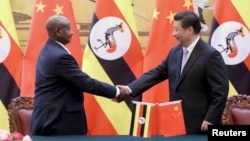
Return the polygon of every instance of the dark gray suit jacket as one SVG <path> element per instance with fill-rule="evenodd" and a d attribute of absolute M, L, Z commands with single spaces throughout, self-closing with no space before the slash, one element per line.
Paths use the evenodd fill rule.
<path fill-rule="evenodd" d="M 214 124 L 218 124 L 221 122 L 222 114 L 228 94 L 229 84 L 227 69 L 223 59 L 220 53 L 215 49 L 201 39 L 199 39 L 190 56 L 185 66 L 181 76 L 180 77 L 180 72 L 182 56 L 182 46 L 177 46 L 171 49 L 168 56 L 160 65 L 155 68 L 144 74 L 140 78 L 127 85 L 131 88 L 133 96 L 137 96 L 154 85 L 162 81 L 167 79 L 169 80 L 170 96 L 170 101 L 178 100 L 182 100 L 182 104 L 183 108 L 185 125 L 188 134 L 196 133 L 200 133 L 200 128 L 203 120 L 209 121 Z"/>
<path fill-rule="evenodd" d="M 41 51 L 37 63 L 36 75 L 35 90 L 35 97 L 34 110 L 32 116 L 31 127 L 32 131 L 32 135 L 54 135 L 87 134 L 87 125 L 85 113 L 83 106 L 83 92 L 86 92 L 105 97 L 110 98 L 114 98 L 116 94 L 116 88 L 113 86 L 99 81 L 91 78 L 85 73 L 80 69 L 75 60 L 64 48 L 54 41 L 49 39 Z"/>

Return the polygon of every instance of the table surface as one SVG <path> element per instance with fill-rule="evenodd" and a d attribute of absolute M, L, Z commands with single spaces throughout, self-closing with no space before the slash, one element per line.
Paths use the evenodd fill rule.
<path fill-rule="evenodd" d="M 94 141 L 115 141 L 119 140 L 120 141 L 167 141 L 165 140 L 170 141 L 207 141 L 207 136 L 205 135 L 186 135 L 169 137 L 159 136 L 153 136 L 150 138 L 136 137 L 124 135 L 110 136 L 107 135 L 103 136 L 99 135 L 101 136 L 32 136 L 33 141 L 83 141 L 81 140 Z"/>

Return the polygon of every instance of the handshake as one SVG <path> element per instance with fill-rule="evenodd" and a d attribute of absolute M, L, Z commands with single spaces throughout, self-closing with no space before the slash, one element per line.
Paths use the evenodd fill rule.
<path fill-rule="evenodd" d="M 129 87 L 122 85 L 117 85 L 118 89 L 119 87 L 120 93 L 117 97 L 116 97 L 111 100 L 118 103 L 119 103 L 127 99 L 130 95 L 132 93 L 130 89 L 129 88 Z"/>

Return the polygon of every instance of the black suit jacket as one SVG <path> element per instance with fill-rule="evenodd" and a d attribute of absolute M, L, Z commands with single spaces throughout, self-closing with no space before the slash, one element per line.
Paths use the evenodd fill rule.
<path fill-rule="evenodd" d="M 87 125 L 85 113 L 83 106 L 83 92 L 86 92 L 105 97 L 110 98 L 114 98 L 116 94 L 116 89 L 114 86 L 101 82 L 90 77 L 80 69 L 75 60 L 65 49 L 56 42 L 49 39 L 41 51 L 37 63 L 36 73 L 35 90 L 35 97 L 34 110 L 32 116 L 31 123 L 32 135 L 59 135 L 82 134 L 87 134 Z"/>
<path fill-rule="evenodd" d="M 182 100 L 182 104 L 184 115 L 184 119 L 187 133 L 200 133 L 200 128 L 203 120 L 209 121 L 214 124 L 218 124 L 221 122 L 221 118 L 228 94 L 229 84 L 227 69 L 223 59 L 220 53 L 215 49 L 201 39 L 199 39 L 190 56 L 184 68 L 181 77 L 180 74 L 181 62 L 182 58 L 182 54 L 183 50 L 181 46 L 177 46 L 171 49 L 168 56 L 160 65 L 155 68 L 144 74 L 139 78 L 128 85 L 131 88 L 133 96 L 137 96 L 154 85 L 164 80 L 169 79 L 170 97 L 170 101 L 178 100 Z"/>

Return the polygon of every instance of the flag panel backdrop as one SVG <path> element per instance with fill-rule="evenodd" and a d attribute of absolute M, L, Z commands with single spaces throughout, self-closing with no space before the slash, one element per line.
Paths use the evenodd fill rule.
<path fill-rule="evenodd" d="M 20 94 L 21 73 L 22 53 L 20 48 L 19 47 L 17 35 L 12 13 L 11 8 L 10 1 L 6 0 L 2 0 L 4 1 L 1 1 L 0 9 L 5 12 L 0 12 L 0 76 L 0 114 L 1 112 L 0 121 L 0 128 L 2 129 L 9 130 L 9 126 L 7 110 L 9 104 L 11 99 L 19 96 Z"/>
<path fill-rule="evenodd" d="M 216 1 L 213 20 L 212 22 L 211 33 L 209 40 L 210 44 L 214 47 L 219 51 L 220 51 L 227 66 L 229 74 L 230 84 L 229 96 L 241 93 L 242 94 L 249 94 L 250 90 L 249 84 L 250 82 L 250 75 L 249 70 L 250 62 L 250 58 L 249 54 L 250 50 L 249 46 L 250 44 L 250 37 L 249 33 L 250 25 L 248 14 L 250 11 L 248 7 L 250 1 L 246 0 L 236 1 L 238 0 L 230 0 L 226 1 Z"/>
<path fill-rule="evenodd" d="M 156 0 L 155 9 L 152 20 L 149 38 L 144 58 L 144 61 L 138 37 L 131 1 L 115 0 L 96 1 L 94 11 L 89 39 L 86 46 L 86 50 L 84 58 L 82 53 L 83 49 L 81 46 L 72 7 L 70 0 L 35 0 L 33 4 L 34 8 L 27 45 L 24 52 L 24 59 L 22 65 L 22 53 L 19 47 L 15 25 L 10 5 L 10 1 L 5 0 L 1 2 L 0 8 L 4 11 L 0 13 L 0 72 L 1 76 L 0 81 L 0 112 L 3 113 L 0 117 L 0 128 L 8 129 L 8 118 L 6 109 L 11 99 L 20 95 L 25 96 L 34 94 L 35 69 L 37 57 L 47 38 L 45 24 L 48 17 L 54 14 L 58 14 L 66 16 L 70 20 L 72 29 L 74 34 L 71 42 L 67 46 L 79 65 L 85 71 L 93 77 L 111 84 L 126 84 L 139 77 L 142 73 L 147 71 L 156 66 L 166 57 L 170 49 L 177 43 L 175 38 L 172 37 L 173 25 L 173 18 L 174 14 L 182 10 L 189 10 L 197 12 L 197 0 L 175 0 L 175 2 L 168 0 Z M 215 5 L 213 21 L 211 28 L 211 33 L 209 41 L 211 45 L 218 49 L 222 54 L 228 68 L 230 80 L 230 85 L 229 96 L 240 93 L 249 94 L 250 90 L 248 85 L 250 80 L 249 70 L 250 66 L 249 48 L 250 40 L 249 34 L 250 22 L 248 15 L 250 11 L 248 6 L 250 3 L 248 0 L 233 0 L 223 1 L 217 0 Z M 113 102 L 109 99 L 95 96 L 85 93 L 85 102 L 86 110 L 89 126 L 89 134 L 95 135 L 100 134 L 128 134 L 132 130 L 129 126 L 133 112 L 134 106 L 130 100 L 136 100 L 146 102 L 159 103 L 169 101 L 168 81 L 164 81 L 145 92 L 142 96 L 137 97 L 118 104 Z M 165 134 L 162 128 L 158 132 L 156 127 L 149 134 Z M 171 115 L 169 111 L 158 115 L 163 117 Z M 153 116 L 150 121 L 164 121 L 165 119 L 157 119 Z"/>
<path fill-rule="evenodd" d="M 32 20 L 30 28 L 30 30 L 27 42 L 27 47 L 26 47 L 24 52 L 23 67 L 22 82 L 21 89 L 22 89 L 21 94 L 23 96 L 32 96 L 34 95 L 35 83 L 35 72 L 37 59 L 40 52 L 43 46 L 48 38 L 47 33 L 45 26 L 47 20 L 50 16 L 55 15 L 55 14 L 64 16 L 68 18 L 71 24 L 71 29 L 73 33 L 73 36 L 70 43 L 65 46 L 70 50 L 70 51 L 72 55 L 76 60 L 80 68 L 82 64 L 82 59 L 83 51 L 80 42 L 78 32 L 76 26 L 75 19 L 72 7 L 71 1 L 67 0 L 35 0 L 34 2 L 34 6 Z"/>
<path fill-rule="evenodd" d="M 142 137 L 149 138 L 153 135 L 152 133 L 155 132 L 154 134 L 157 135 L 162 135 L 166 137 L 181 135 L 185 135 L 187 133 L 186 132 L 183 115 L 181 100 L 177 101 L 175 101 L 159 103 L 155 103 L 141 102 L 136 101 L 132 102 L 135 104 L 133 115 L 132 113 L 131 126 L 130 135 L 138 137 Z"/>
<path fill-rule="evenodd" d="M 87 73 L 92 77 L 102 81 L 104 81 L 113 85 L 121 84 L 125 85 L 135 79 L 142 74 L 142 69 L 143 57 L 142 52 L 138 38 L 137 31 L 135 24 L 131 1 L 117 0 L 107 0 L 105 1 L 96 1 L 88 42 L 85 49 L 83 61 L 83 71 Z M 141 100 L 141 96 L 134 98 L 130 98 L 124 102 L 120 103 L 114 103 L 109 99 L 98 96 L 95 96 L 85 93 L 85 104 L 88 122 L 89 134 L 93 135 L 100 134 L 128 135 L 130 129 L 128 125 L 130 125 L 131 113 L 133 108 L 132 99 Z M 101 111 L 97 113 L 96 110 Z M 105 124 L 103 121 L 104 118 Z"/>

